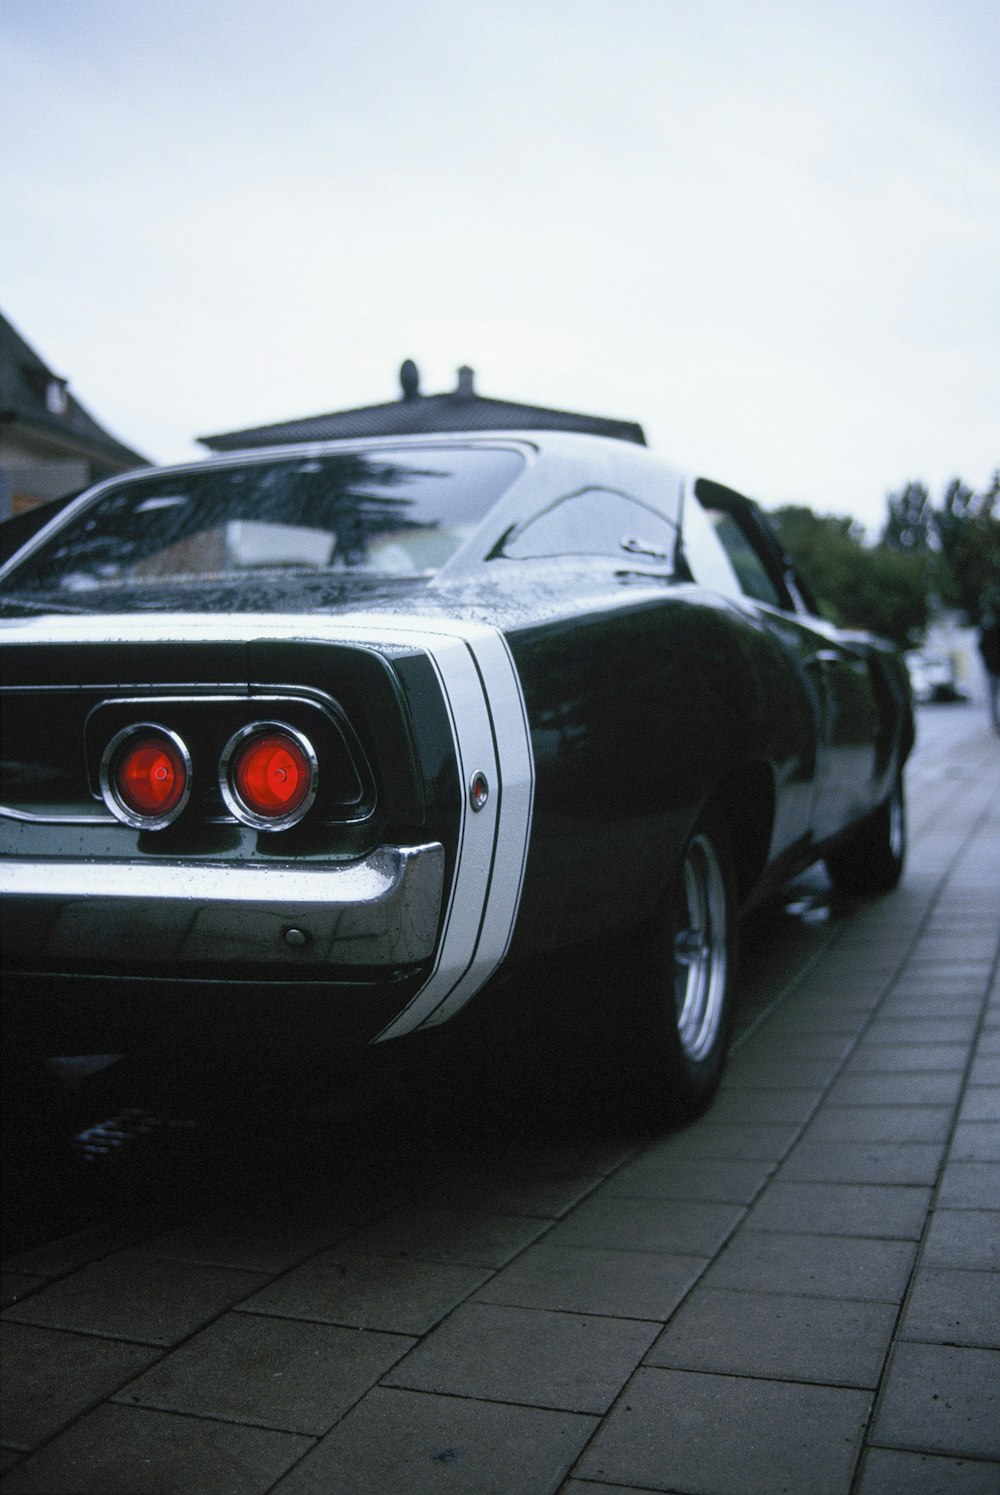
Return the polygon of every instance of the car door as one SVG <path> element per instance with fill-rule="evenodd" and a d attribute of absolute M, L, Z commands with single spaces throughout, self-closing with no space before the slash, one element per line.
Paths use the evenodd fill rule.
<path fill-rule="evenodd" d="M 798 586 L 761 514 L 748 500 L 718 485 L 699 479 L 695 492 L 733 573 L 737 596 L 748 605 L 766 628 L 776 636 L 802 673 L 814 711 L 816 730 L 816 761 L 809 815 L 809 832 L 815 841 L 824 841 L 869 809 L 878 727 L 878 711 L 864 647 L 843 636 L 836 628 L 808 611 L 806 588 Z"/>

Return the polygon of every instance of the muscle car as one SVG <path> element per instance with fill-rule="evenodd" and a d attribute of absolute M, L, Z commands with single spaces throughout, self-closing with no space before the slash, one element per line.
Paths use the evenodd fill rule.
<path fill-rule="evenodd" d="M 711 1099 L 725 1056 L 732 1003 L 735 934 L 740 913 L 807 865 L 823 858 L 835 885 L 853 894 L 884 892 L 899 880 L 904 854 L 903 766 L 914 736 L 907 672 L 889 644 L 822 621 L 754 503 L 719 483 L 681 475 L 638 444 L 562 432 L 482 433 L 290 446 L 132 474 L 80 495 L 0 570 L 0 658 L 3 664 L 0 891 L 8 1032 L 43 1053 L 119 1052 L 196 1031 L 199 1016 L 268 1045 L 291 1031 L 325 1043 L 377 1045 L 447 1023 L 513 971 L 595 940 L 627 953 L 637 975 L 635 1001 L 608 990 L 606 1019 L 628 1038 L 665 1111 L 694 1113 Z"/>

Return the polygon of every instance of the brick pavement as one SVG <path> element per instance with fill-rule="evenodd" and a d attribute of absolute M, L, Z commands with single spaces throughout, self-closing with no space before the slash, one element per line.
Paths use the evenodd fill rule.
<path fill-rule="evenodd" d="M 421 1172 L 418 1148 L 405 1175 L 372 1189 L 316 1186 L 307 1202 L 210 1208 L 134 1239 L 106 1226 L 23 1254 L 5 1270 L 4 1495 L 197 1491 L 201 1495 L 419 1495 L 423 1492 L 590 1495 L 657 1490 L 694 1495 L 983 1495 L 1000 1491 L 1000 756 L 985 730 L 963 748 L 962 773 L 926 774 L 914 803 L 911 862 L 902 888 L 840 920 L 799 978 L 739 1041 L 715 1107 L 696 1124 L 662 1137 L 518 1143 L 494 1157 Z"/>

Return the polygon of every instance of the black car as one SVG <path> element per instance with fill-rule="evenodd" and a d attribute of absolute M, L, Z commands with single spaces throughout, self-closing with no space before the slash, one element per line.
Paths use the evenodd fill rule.
<path fill-rule="evenodd" d="M 608 1023 L 630 1036 L 666 1107 L 696 1111 L 712 1096 L 725 1055 L 738 913 L 821 857 L 837 886 L 856 893 L 886 891 L 899 879 L 904 854 L 903 765 L 914 736 L 907 672 L 894 649 L 872 636 L 840 633 L 818 617 L 754 504 L 719 483 L 684 478 L 642 447 L 597 437 L 534 432 L 383 439 L 268 450 L 113 480 L 78 498 L 0 572 L 0 650 L 3 690 L 0 880 L 8 1031 L 43 1053 L 116 1052 L 194 1030 L 200 1016 L 267 1045 L 289 1034 L 325 1042 L 379 1043 L 444 1024 L 517 963 L 600 940 L 628 952 L 640 976 L 632 1003 L 608 992 Z"/>

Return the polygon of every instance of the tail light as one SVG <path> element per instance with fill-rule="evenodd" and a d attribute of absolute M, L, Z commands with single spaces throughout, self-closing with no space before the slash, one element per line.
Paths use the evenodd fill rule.
<path fill-rule="evenodd" d="M 190 795 L 191 781 L 191 761 L 183 741 L 175 734 L 155 724 L 138 724 L 117 733 L 106 746 L 100 765 L 100 785 L 103 798 L 110 811 L 125 824 L 139 829 L 158 830 L 172 823 L 184 809 Z"/>
<path fill-rule="evenodd" d="M 230 739 L 220 759 L 220 788 L 226 804 L 239 821 L 258 829 L 281 830 L 297 824 L 308 811 L 315 799 L 318 786 L 318 761 L 312 745 L 302 733 L 282 723 L 257 723 L 242 729 Z"/>

